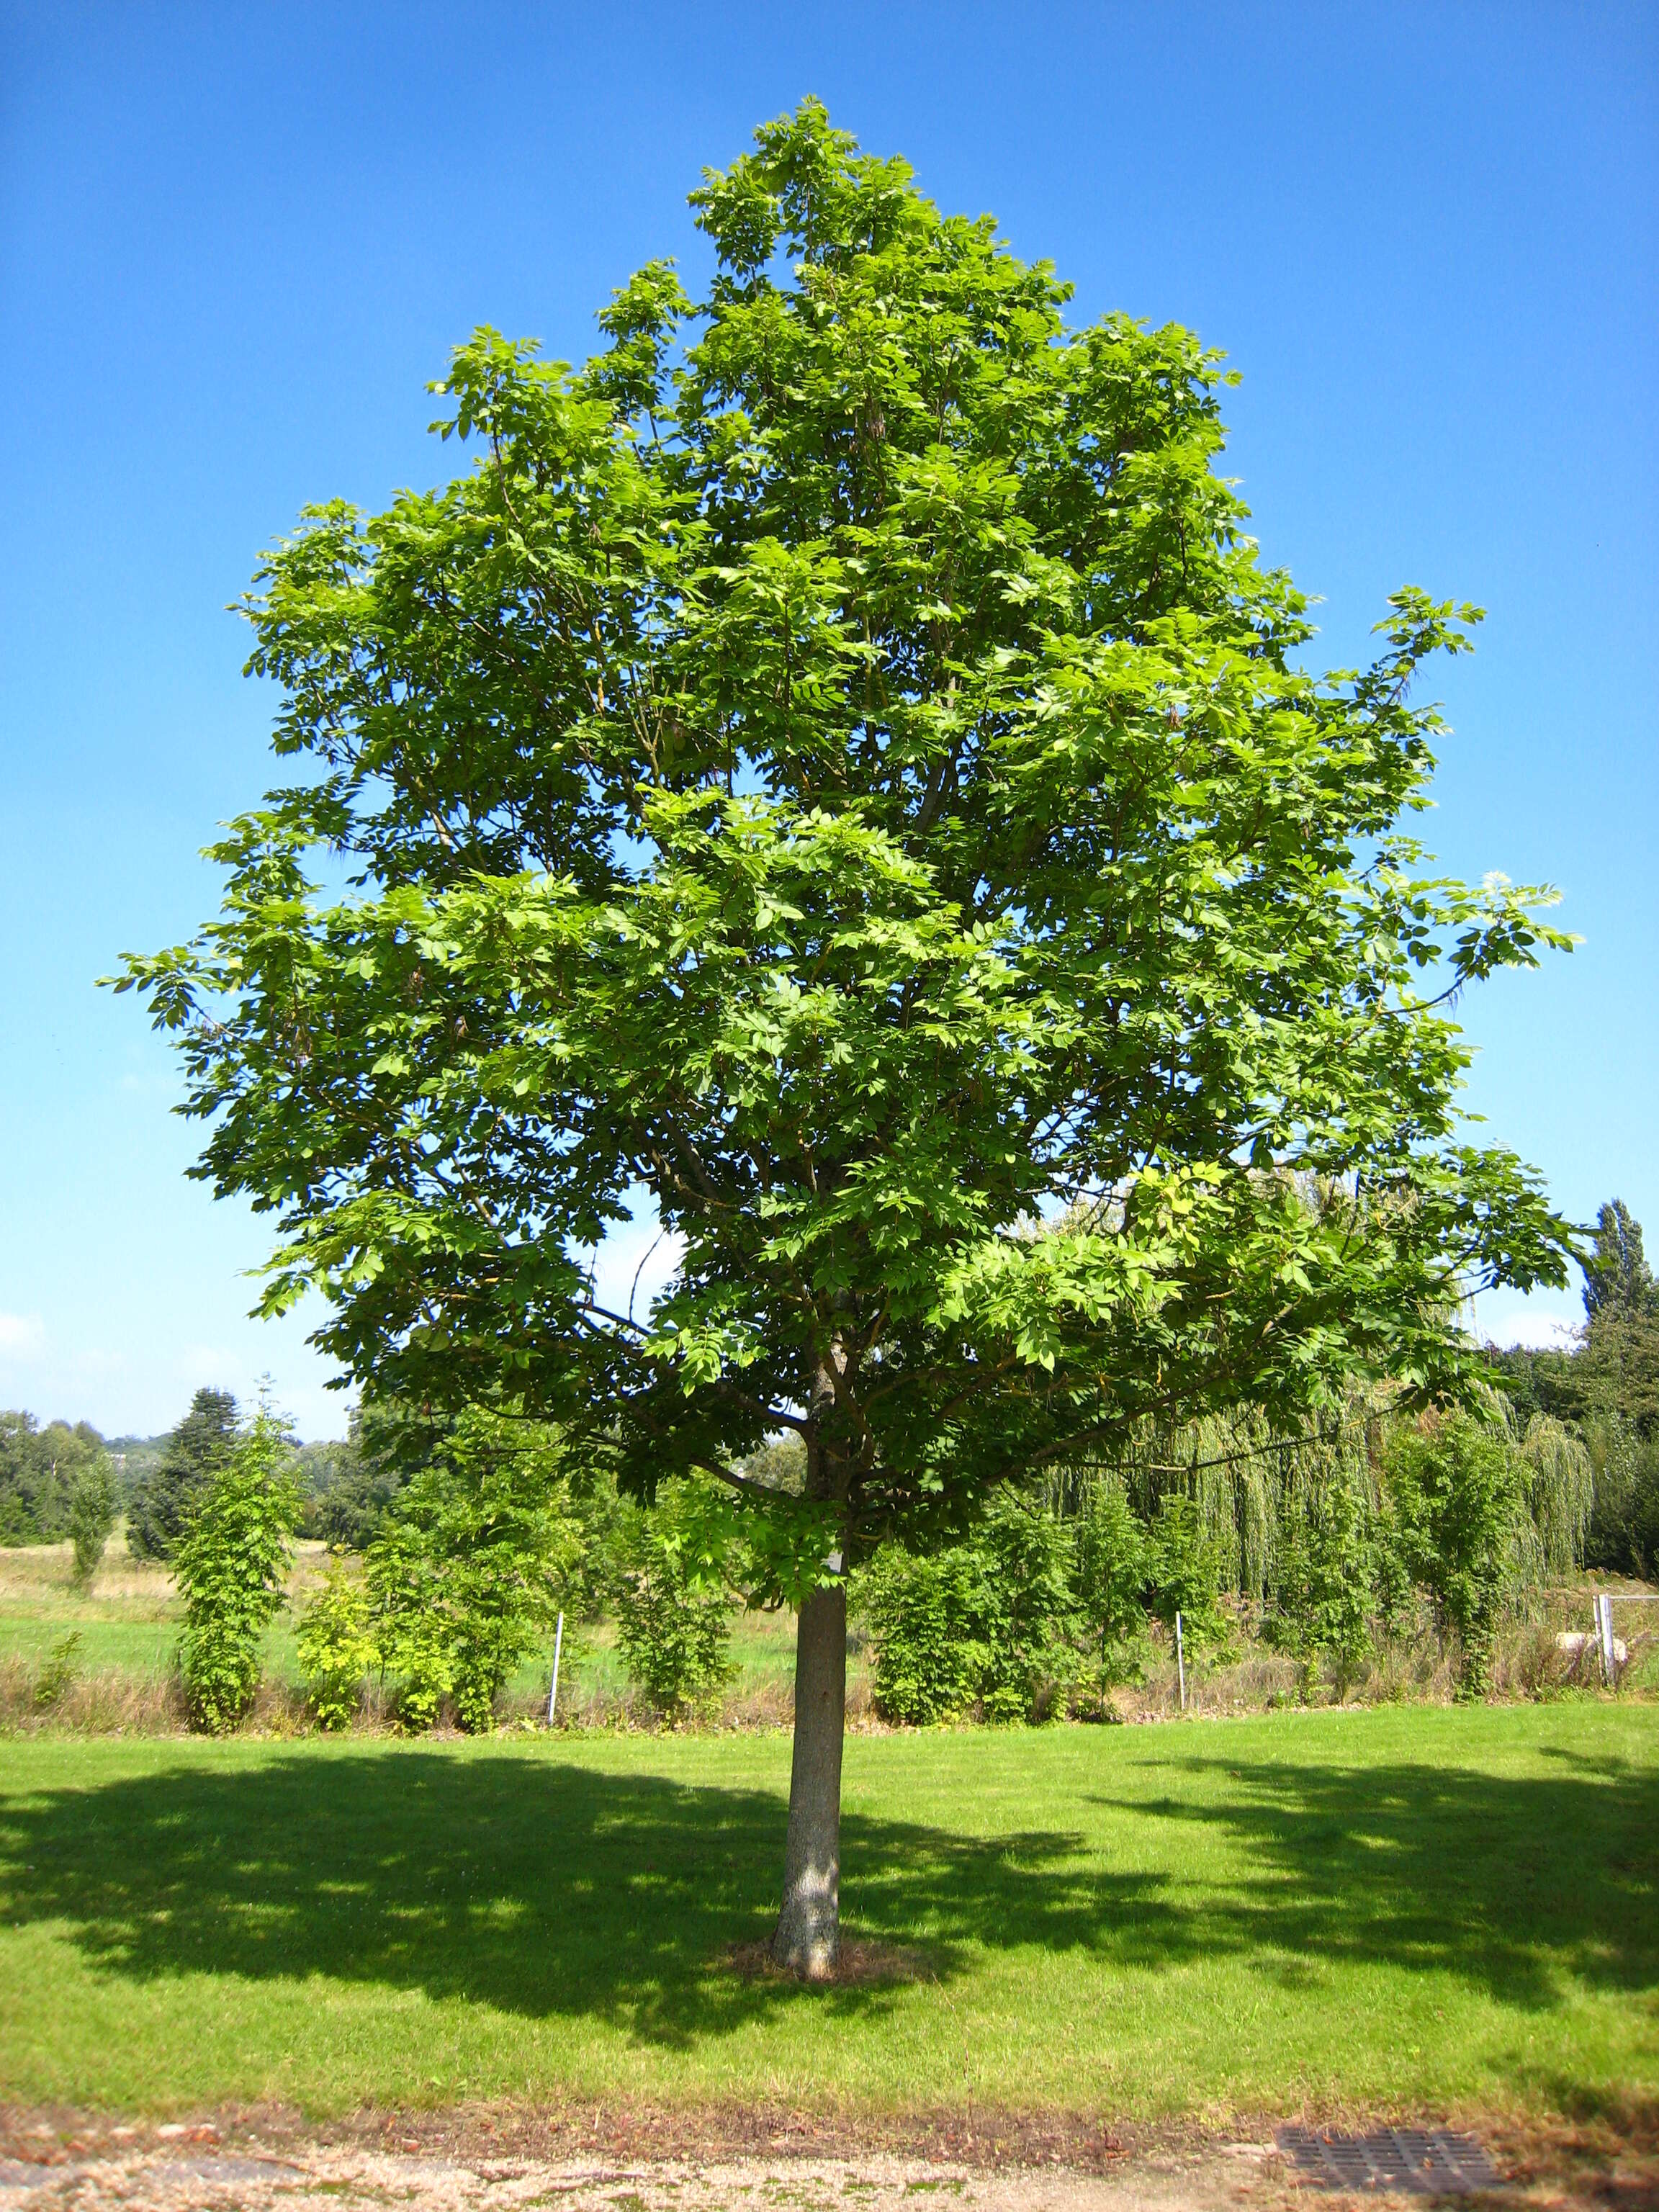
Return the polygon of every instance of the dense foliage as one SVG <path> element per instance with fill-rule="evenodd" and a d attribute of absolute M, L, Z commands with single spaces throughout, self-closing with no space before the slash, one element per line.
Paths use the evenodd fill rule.
<path fill-rule="evenodd" d="M 862 1578 L 859 1603 L 873 1639 L 876 1701 L 889 1718 L 912 1723 L 930 1723 L 976 1706 L 989 1719 L 1005 1721 L 1045 1718 L 1064 1710 L 1065 1695 L 1077 1670 L 1067 1636 L 1078 1610 L 1068 1529 L 1034 1503 L 1006 1493 L 994 1498 L 973 1540 L 918 1556 L 893 1545 L 882 1548 Z"/>
<path fill-rule="evenodd" d="M 1180 1613 L 1185 1647 L 1193 1658 L 1226 1656 L 1231 1628 L 1220 1604 L 1220 1556 L 1194 1498 L 1166 1492 L 1150 1526 L 1136 1516 L 1120 1483 L 1109 1476 L 1092 1485 L 1074 1513 L 1007 1491 L 994 1498 L 970 1540 L 918 1556 L 895 1545 L 882 1548 L 860 1579 L 858 1606 L 872 1637 L 876 1701 L 890 1719 L 922 1723 L 973 1710 L 992 1721 L 1041 1720 L 1091 1708 L 1105 1686 L 1139 1675 L 1148 1652 L 1148 1623 L 1157 1619 L 1170 1628 Z"/>
<path fill-rule="evenodd" d="M 1659 1580 L 1659 1291 L 1644 1256 L 1641 1226 L 1616 1198 L 1600 1209 L 1592 1253 L 1585 1267 L 1585 1328 L 1572 1347 L 1542 1352 L 1486 1350 L 1491 1369 L 1522 1425 L 1540 1415 L 1559 1423 L 1584 1443 L 1595 1477 L 1581 1552 L 1586 1564 L 1604 1571 Z"/>
<path fill-rule="evenodd" d="M 1154 1622 L 1169 1632 L 1179 1611 L 1189 1666 L 1227 1661 L 1242 1623 L 1302 1663 L 1306 1695 L 1327 1675 L 1340 1698 L 1420 1602 L 1428 1607 L 1467 1695 L 1481 1694 L 1503 1608 L 1529 1588 L 1576 1573 L 1587 1524 L 1591 1471 L 1584 1447 L 1547 1417 L 1536 1417 L 1521 1437 L 1499 1407 L 1480 1422 L 1460 1412 L 1355 1421 L 1346 1451 L 1266 1438 L 1249 1415 L 1195 1431 L 1187 1468 L 1171 1461 L 1181 1440 L 1163 1435 L 1153 1466 L 1103 1467 L 1039 1495 L 1001 1495 L 968 1540 L 919 1554 L 888 1546 L 858 1577 L 857 1609 L 872 1638 L 876 1703 L 888 1718 L 920 1724 L 962 1714 L 1026 1719 L 1103 1710 L 1102 1691 L 1145 1673 Z"/>
<path fill-rule="evenodd" d="M 663 1484 L 651 1510 L 626 1504 L 611 1534 L 609 1594 L 617 1624 L 617 1646 L 632 1681 L 660 1715 L 674 1722 L 708 1705 L 729 1678 L 732 1552 L 725 1514 L 713 1506 L 706 1484 L 680 1480 Z"/>
<path fill-rule="evenodd" d="M 865 157 L 810 103 L 693 197 L 720 272 L 699 308 L 653 264 L 601 316 L 609 347 L 576 374 L 483 331 L 454 356 L 445 431 L 480 441 L 477 471 L 372 520 L 331 504 L 271 556 L 253 599 L 254 669 L 284 687 L 276 744 L 315 773 L 232 829 L 225 913 L 195 944 L 130 968 L 185 1048 L 192 1111 L 213 1121 L 201 1172 L 280 1216 L 273 1306 L 321 1286 L 328 1348 L 382 1389 L 453 1406 L 502 1388 L 612 1441 L 630 1481 L 734 1461 L 779 1425 L 804 1435 L 828 1528 L 854 1547 L 967 1513 L 987 1480 L 1045 1462 L 1159 1406 L 1316 1398 L 1352 1366 L 1455 1380 L 1455 1282 L 1560 1279 L 1562 1231 L 1511 1157 L 1459 1144 L 1452 1104 L 1468 1050 L 1415 979 L 1443 992 L 1534 953 L 1531 897 L 1422 878 L 1402 821 L 1422 797 L 1437 718 L 1406 698 L 1425 657 L 1465 642 L 1460 612 L 1402 592 L 1378 664 L 1357 677 L 1304 675 L 1305 604 L 1285 576 L 1261 569 L 1219 474 L 1218 363 L 1181 331 L 1064 324 L 1065 288 L 976 222 L 940 216 L 897 163 Z M 675 1285 L 648 1315 L 605 1307 L 582 1254 L 643 1188 L 684 1249 Z M 320 853 L 342 853 L 361 890 L 327 905 L 306 873 Z M 1062 1234 L 1022 1233 L 1056 1199 L 1073 1205 Z"/>
<path fill-rule="evenodd" d="M 368 1588 L 362 1576 L 337 1558 L 330 1562 L 320 1587 L 312 1595 L 296 1631 L 296 1652 L 311 1710 L 319 1726 L 327 1731 L 346 1727 L 358 1715 L 364 1681 L 380 1669 L 380 1650 L 371 1615 Z"/>
<path fill-rule="evenodd" d="M 1144 1595 L 1152 1578 L 1152 1550 L 1147 1532 L 1133 1510 L 1122 1481 L 1108 1475 L 1088 1483 L 1076 1511 L 1074 1583 L 1078 1611 L 1088 1627 L 1085 1652 L 1102 1687 L 1138 1672 L 1142 1653 L 1146 1613 Z"/>
<path fill-rule="evenodd" d="M 288 1447 L 278 1422 L 263 1408 L 207 1476 L 173 1552 L 173 1571 L 185 1609 L 179 1660 L 191 1723 L 206 1733 L 220 1734 L 236 1725 L 251 1705 L 258 1684 L 261 1642 L 265 1628 L 282 1609 L 300 1503 L 291 1476 Z"/>
<path fill-rule="evenodd" d="M 484 1733 L 493 1725 L 496 1698 L 514 1670 L 543 1640 L 577 1577 L 584 1548 L 580 1523 L 571 1504 L 561 1440 L 552 1430 L 507 1414 L 474 1408 L 422 1442 L 416 1450 L 425 1461 L 379 1516 L 361 1575 L 337 1563 L 309 1606 L 299 1629 L 300 1658 L 313 1708 L 325 1727 L 341 1725 L 356 1708 L 362 1679 L 372 1672 L 386 1677 L 404 1726 L 428 1728 L 447 1700 L 463 1729 Z"/>
<path fill-rule="evenodd" d="M 169 1434 L 156 1461 L 134 1489 L 129 1508 L 127 1544 L 134 1556 L 161 1560 L 172 1559 L 204 1493 L 236 1449 L 239 1434 L 236 1401 L 231 1394 L 209 1387 L 195 1392 L 189 1411 Z"/>
<path fill-rule="evenodd" d="M 96 1488 L 114 1482 L 105 1441 L 90 1424 L 54 1421 L 42 1428 L 34 1416 L 21 1410 L 0 1411 L 0 1545 L 57 1543 L 72 1534 L 75 1498 L 85 1485 Z"/>
<path fill-rule="evenodd" d="M 1403 1428 L 1392 1441 L 1388 1468 L 1404 1558 L 1413 1579 L 1430 1593 L 1445 1626 L 1455 1633 L 1464 1658 L 1464 1686 L 1472 1695 L 1484 1692 L 1500 1604 L 1510 1577 L 1514 1539 L 1523 1499 L 1520 1464 L 1501 1433 L 1459 1413 L 1432 1429 Z"/>
<path fill-rule="evenodd" d="M 1286 1531 L 1281 1552 L 1274 1609 L 1269 1622 L 1269 1632 L 1279 1647 L 1304 1660 L 1310 1686 L 1322 1659 L 1332 1663 L 1338 1697 L 1343 1696 L 1373 1650 L 1373 1616 L 1390 1610 L 1389 1589 L 1379 1585 L 1377 1551 L 1365 1494 L 1347 1469 L 1328 1486 L 1308 1498 Z"/>
<path fill-rule="evenodd" d="M 90 1455 L 76 1471 L 70 1493 L 68 1517 L 73 1558 L 73 1574 L 76 1583 L 83 1587 L 90 1583 L 100 1565 L 116 1518 L 117 1497 L 114 1471 L 106 1450 Z"/>
<path fill-rule="evenodd" d="M 569 1508 L 560 1438 L 539 1425 L 474 1408 L 459 1419 L 432 1464 L 410 1479 L 368 1551 L 366 1562 L 376 1636 L 384 1668 L 398 1683 L 399 1711 L 414 1722 L 430 1719 L 441 1696 L 451 1697 L 462 1728 L 482 1732 L 492 1725 L 495 1698 L 512 1672 L 551 1626 L 581 1550 L 579 1525 Z"/>

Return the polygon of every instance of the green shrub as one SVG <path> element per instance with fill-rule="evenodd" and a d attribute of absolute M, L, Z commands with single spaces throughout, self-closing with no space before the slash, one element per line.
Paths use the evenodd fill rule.
<path fill-rule="evenodd" d="M 895 1546 L 884 1547 L 860 1578 L 859 1607 L 872 1635 L 875 1703 L 885 1717 L 902 1723 L 927 1725 L 979 1706 L 989 1720 L 1009 1722 L 1052 1717 L 1063 1711 L 1079 1670 L 1073 1637 L 1077 1623 L 1071 1534 L 1057 1516 L 1015 1492 L 994 1495 L 970 1540 L 919 1557 Z"/>
<path fill-rule="evenodd" d="M 366 1556 L 373 1634 L 380 1659 L 397 1682 L 398 1717 L 411 1729 L 430 1726 L 445 1696 L 453 1698 L 458 1722 L 467 1732 L 483 1733 L 493 1725 L 495 1700 L 509 1676 L 550 1627 L 582 1557 L 581 1529 L 571 1512 L 558 1433 L 546 1426 L 499 1412 L 471 1408 L 438 1446 L 432 1463 L 414 1475 L 394 1501 Z"/>
<path fill-rule="evenodd" d="M 1277 1605 L 1268 1624 L 1272 1642 L 1304 1663 L 1304 1689 L 1311 1689 L 1318 1661 L 1324 1656 L 1334 1664 L 1337 1698 L 1343 1698 L 1372 1651 L 1370 1620 L 1376 1601 L 1376 1552 L 1364 1501 L 1352 1476 L 1345 1474 L 1304 1498 L 1291 1516 L 1282 1542 Z"/>
<path fill-rule="evenodd" d="M 371 1621 L 369 1592 L 366 1578 L 337 1560 L 331 1562 L 323 1582 L 310 1601 L 298 1627 L 296 1640 L 298 1659 L 312 1711 L 323 1729 L 345 1728 L 357 1712 L 363 1679 L 380 1666 L 380 1653 Z"/>
<path fill-rule="evenodd" d="M 1186 1651 L 1224 1660 L 1231 1652 L 1231 1626 L 1220 1605 L 1221 1550 L 1209 1535 L 1197 1500 L 1172 1492 L 1160 1498 L 1150 1535 L 1148 1585 L 1152 1612 L 1172 1628 L 1178 1611 Z"/>
<path fill-rule="evenodd" d="M 1005 1489 L 993 1495 L 971 1547 L 979 1565 L 972 1586 L 975 1606 L 970 1628 L 981 1657 L 977 1695 L 987 1719 L 1002 1722 L 1035 1721 L 1060 1717 L 1079 1671 L 1072 1580 L 1073 1547 L 1070 1533 L 1054 1514 L 1015 1492 Z"/>
<path fill-rule="evenodd" d="M 710 1704 L 732 1673 L 728 1653 L 733 1603 L 729 1580 L 729 1517 L 705 1484 L 678 1478 L 661 1484 L 653 1506 L 624 1503 L 612 1531 L 611 1593 L 617 1620 L 617 1647 L 631 1681 L 663 1717 L 674 1721 Z"/>
<path fill-rule="evenodd" d="M 1462 1695 L 1483 1696 L 1488 1683 L 1492 1647 L 1505 1594 L 1514 1577 L 1516 1530 L 1524 1505 L 1528 1469 L 1504 1435 L 1460 1412 L 1430 1429 L 1403 1427 L 1390 1439 L 1384 1466 L 1404 1558 L 1414 1581 L 1430 1595 L 1441 1623 L 1456 1637 L 1462 1662 Z"/>
<path fill-rule="evenodd" d="M 1145 1666 L 1146 1613 L 1145 1595 L 1152 1568 L 1152 1549 L 1145 1527 L 1132 1507 L 1121 1481 L 1115 1477 L 1097 1480 L 1085 1495 L 1075 1526 L 1074 1601 L 1080 1629 L 1101 1686 L 1139 1679 Z"/>
<path fill-rule="evenodd" d="M 113 1473 L 107 1454 L 100 1450 L 77 1469 L 71 1491 L 69 1511 L 69 1527 L 73 1547 L 73 1577 L 81 1587 L 89 1584 L 101 1560 L 115 1518 L 116 1502 Z"/>
<path fill-rule="evenodd" d="M 443 1565 L 422 1528 L 386 1524 L 367 1558 L 374 1633 L 381 1665 L 391 1681 L 397 1721 L 409 1733 L 421 1734 L 432 1727 L 453 1683 L 452 1638 L 446 1613 Z"/>
<path fill-rule="evenodd" d="M 985 1654 L 971 1632 L 981 1561 L 968 1547 L 954 1546 L 929 1556 L 915 1556 L 896 1544 L 883 1546 L 857 1579 L 857 1608 L 872 1635 L 874 1701 L 884 1717 L 906 1725 L 927 1725 L 957 1716 L 970 1706 L 978 1693 Z"/>
<path fill-rule="evenodd" d="M 235 1726 L 246 1714 L 258 1686 L 260 1644 L 264 1629 L 284 1603 L 283 1589 L 301 1501 L 289 1470 L 287 1446 L 278 1423 L 263 1408 L 228 1456 L 210 1475 L 174 1556 L 176 1579 L 184 1601 L 185 1624 L 179 1653 L 186 1704 L 192 1725 L 208 1733 L 220 1734 Z"/>
<path fill-rule="evenodd" d="M 1373 1600 L 1377 1624 L 1386 1636 L 1395 1636 L 1405 1628 L 1413 1601 L 1413 1583 L 1396 1500 L 1386 1481 L 1381 1487 L 1375 1515 L 1372 1559 Z"/>
<path fill-rule="evenodd" d="M 79 1656 L 83 1639 L 82 1632 L 75 1629 L 55 1642 L 36 1681 L 34 1696 L 37 1706 L 44 1710 L 58 1704 L 79 1674 Z"/>

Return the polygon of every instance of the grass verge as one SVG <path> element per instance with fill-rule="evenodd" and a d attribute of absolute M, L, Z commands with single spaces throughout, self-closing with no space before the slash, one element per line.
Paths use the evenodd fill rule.
<path fill-rule="evenodd" d="M 849 1741 L 842 1889 L 850 1935 L 919 1958 L 916 1979 L 816 1992 L 732 1970 L 733 1948 L 763 1939 L 775 1901 L 790 1747 L 783 1736 L 501 1739 L 476 1743 L 111 1741 L 48 1735 L 7 1742 L 0 1771 L 0 2098 L 156 2113 L 268 2100 L 320 2117 L 363 2106 L 441 2106 L 472 2100 L 816 2103 L 841 2111 L 985 2106 L 1148 2116 L 1251 2110 L 1613 2111 L 1659 2093 L 1659 1738 L 1650 1709 L 1580 1704 L 1534 1708 L 1336 1711 L 1138 1729 L 973 1730 Z"/>

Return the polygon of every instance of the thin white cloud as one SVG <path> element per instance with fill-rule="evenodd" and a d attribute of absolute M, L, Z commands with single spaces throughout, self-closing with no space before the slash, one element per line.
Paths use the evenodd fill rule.
<path fill-rule="evenodd" d="M 1547 1310 L 1536 1310 L 1522 1308 L 1486 1320 L 1480 1333 L 1484 1339 L 1504 1349 L 1520 1348 L 1536 1351 L 1572 1349 L 1581 1323 L 1571 1314 Z"/>
<path fill-rule="evenodd" d="M 38 1315 L 19 1315 L 0 1311 L 0 1358 L 20 1364 L 37 1360 L 44 1355 L 46 1346 L 46 1338 L 43 1322 Z"/>
<path fill-rule="evenodd" d="M 189 1382 L 192 1388 L 203 1386 L 203 1378 L 243 1374 L 247 1364 L 246 1356 L 224 1346 L 199 1342 L 185 1342 L 171 1354 L 169 1364 L 172 1376 L 180 1382 Z M 218 1387 L 216 1383 L 209 1382 L 205 1387 Z"/>

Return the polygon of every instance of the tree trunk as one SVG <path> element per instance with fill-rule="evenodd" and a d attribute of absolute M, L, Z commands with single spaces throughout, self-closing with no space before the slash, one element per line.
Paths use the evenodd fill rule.
<path fill-rule="evenodd" d="M 775 1962 L 805 1979 L 823 1979 L 834 1974 L 839 1954 L 839 1833 L 846 1678 L 846 1591 L 840 1581 L 812 1592 L 799 1617 L 792 1774 L 782 1907 L 770 1949 Z"/>

